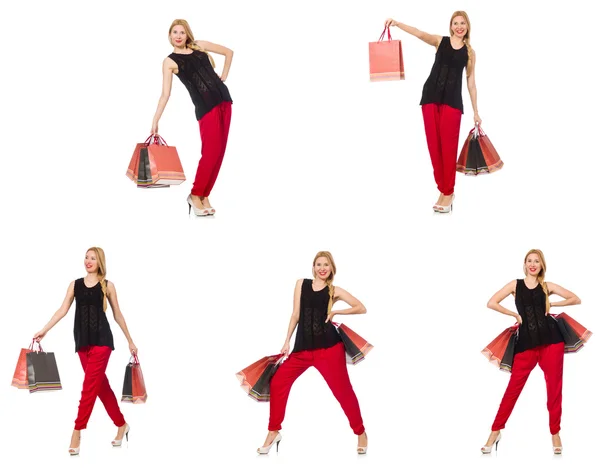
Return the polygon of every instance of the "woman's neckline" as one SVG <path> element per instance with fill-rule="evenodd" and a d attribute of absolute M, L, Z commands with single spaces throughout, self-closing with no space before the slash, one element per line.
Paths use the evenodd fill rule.
<path fill-rule="evenodd" d="M 194 52 L 194 50 L 191 51 L 193 52 L 187 53 L 178 53 L 174 51 L 173 54 L 180 55 L 188 56 L 193 54 Z"/>
<path fill-rule="evenodd" d="M 99 283 L 100 285 L 100 281 L 99 281 L 95 284 L 92 286 L 91 287 L 86 284 L 85 278 L 82 278 L 84 286 L 89 289 L 95 288 Z"/>
<path fill-rule="evenodd" d="M 328 286 L 327 284 L 325 284 L 324 287 L 319 290 L 315 290 L 315 289 L 313 285 L 314 283 L 314 279 L 312 279 L 311 282 L 311 288 L 313 292 L 317 293 L 322 291 L 329 287 Z"/>
<path fill-rule="evenodd" d="M 538 280 L 536 284 L 533 288 L 530 288 L 527 284 L 525 279 L 523 279 L 524 286 L 529 290 L 535 290 L 540 284 Z"/>
<path fill-rule="evenodd" d="M 449 38 L 449 42 L 451 47 L 454 51 L 459 51 L 466 47 L 466 45 L 463 41 L 463 45 L 459 48 L 458 49 L 453 46 L 452 42 L 451 37 L 447 37 Z"/>

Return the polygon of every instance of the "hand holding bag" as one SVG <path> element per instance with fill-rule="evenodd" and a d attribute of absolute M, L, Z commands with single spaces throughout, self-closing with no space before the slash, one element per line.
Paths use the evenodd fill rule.
<path fill-rule="evenodd" d="M 458 158 L 456 171 L 468 175 L 490 174 L 499 170 L 503 167 L 503 162 L 488 137 L 478 124 L 469 133 Z"/>
<path fill-rule="evenodd" d="M 377 42 L 369 42 L 369 49 L 370 81 L 404 80 L 405 76 L 402 49 L 401 41 L 397 40 L 392 40 L 389 27 L 386 27 Z M 387 41 L 383 41 L 386 31 L 387 33 Z"/>

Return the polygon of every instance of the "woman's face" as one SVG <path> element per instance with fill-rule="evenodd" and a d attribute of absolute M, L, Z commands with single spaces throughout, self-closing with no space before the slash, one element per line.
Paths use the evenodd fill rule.
<path fill-rule="evenodd" d="M 541 260 L 538 254 L 533 253 L 528 255 L 525 263 L 526 273 L 533 276 L 538 276 L 542 269 Z"/>
<path fill-rule="evenodd" d="M 88 251 L 86 254 L 84 263 L 85 265 L 86 271 L 89 273 L 96 273 L 98 270 L 98 264 L 95 252 L 93 251 Z"/>
<path fill-rule="evenodd" d="M 321 280 L 326 281 L 332 271 L 331 266 L 327 258 L 322 256 L 315 261 L 314 270 L 316 277 Z"/>
<path fill-rule="evenodd" d="M 451 29 L 455 36 L 462 39 L 467 34 L 468 30 L 467 22 L 463 16 L 457 16 L 452 20 Z"/>
<path fill-rule="evenodd" d="M 184 26 L 177 25 L 172 28 L 170 36 L 171 42 L 173 46 L 178 47 L 184 47 L 187 41 L 187 37 Z"/>

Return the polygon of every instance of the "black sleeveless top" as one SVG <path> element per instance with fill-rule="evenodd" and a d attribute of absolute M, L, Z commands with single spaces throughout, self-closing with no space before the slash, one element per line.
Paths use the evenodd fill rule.
<path fill-rule="evenodd" d="M 222 102 L 232 102 L 229 91 L 212 66 L 209 57 L 205 52 L 195 50 L 190 54 L 185 54 L 173 53 L 168 56 L 178 65 L 178 73 L 176 74 L 188 90 L 195 108 L 196 119 L 199 120 L 207 113 Z"/>
<path fill-rule="evenodd" d="M 517 340 L 515 346 L 515 353 L 522 352 L 540 346 L 563 342 L 562 336 L 559 330 L 558 323 L 550 316 L 546 316 L 546 295 L 541 284 L 539 284 L 533 289 L 529 289 L 525 284 L 524 279 L 518 279 L 517 283 L 515 297 L 515 302 L 518 312 L 522 319 L 522 323 L 519 327 Z"/>
<path fill-rule="evenodd" d="M 315 292 L 312 287 L 312 280 L 304 279 L 302 286 L 301 293 L 300 314 L 293 352 L 329 348 L 342 341 L 340 336 L 335 327 L 331 322 L 325 323 L 327 316 L 327 310 L 329 302 L 329 290 L 327 286 L 323 289 Z"/>
<path fill-rule="evenodd" d="M 435 59 L 432 69 L 428 78 L 424 85 L 420 105 L 431 104 L 445 104 L 464 113 L 462 98 L 462 78 L 463 70 L 466 66 L 468 61 L 468 50 L 466 44 L 458 50 L 454 49 L 448 36 L 444 36 L 441 41 L 436 52 Z"/>
<path fill-rule="evenodd" d="M 103 299 L 104 295 L 102 289 L 101 284 L 97 283 L 94 287 L 89 288 L 85 285 L 83 277 L 75 281 L 74 290 L 76 305 L 74 328 L 74 333 L 76 352 L 90 346 L 106 346 L 114 350 L 113 337 L 106 315 L 103 309 Z"/>

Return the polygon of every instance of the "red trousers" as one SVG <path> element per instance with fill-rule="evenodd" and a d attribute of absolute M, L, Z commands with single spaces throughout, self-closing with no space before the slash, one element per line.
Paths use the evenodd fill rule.
<path fill-rule="evenodd" d="M 269 431 L 279 431 L 285 415 L 285 411 L 290 390 L 295 380 L 310 367 L 314 366 L 322 375 L 348 418 L 350 426 L 356 435 L 360 435 L 365 431 L 357 398 L 350 382 L 347 369 L 344 346 L 341 342 L 330 348 L 297 352 L 290 355 L 281 365 L 271 380 L 270 389 L 270 410 Z"/>
<path fill-rule="evenodd" d="M 125 424 L 125 420 L 121 412 L 116 398 L 110 386 L 107 378 L 105 372 L 112 350 L 108 347 L 104 346 L 90 346 L 79 351 L 78 352 L 85 374 L 77 418 L 75 422 L 75 430 L 81 430 L 86 428 L 95 402 L 98 396 L 101 400 L 108 414 L 116 426 L 119 427 Z"/>
<path fill-rule="evenodd" d="M 462 114 L 460 110 L 443 104 L 424 104 L 422 108 L 427 143 L 432 163 L 435 181 L 440 192 L 445 195 L 452 195 L 454 190 L 460 126 Z"/>
<path fill-rule="evenodd" d="M 230 125 L 231 117 L 231 102 L 222 102 L 202 117 L 199 121 L 199 127 L 202 145 L 201 158 L 199 162 L 193 187 L 191 193 L 197 196 L 204 197 L 209 196 L 216 180 L 222 163 L 226 148 Z"/>
<path fill-rule="evenodd" d="M 564 343 L 558 343 L 535 348 L 516 354 L 514 358 L 511 376 L 508 386 L 502 400 L 496 417 L 492 426 L 492 431 L 503 429 L 527 380 L 530 373 L 538 362 L 544 374 L 547 388 L 547 406 L 549 413 L 549 424 L 551 434 L 557 434 L 560 430 L 560 425 L 562 409 L 562 390 L 564 347 Z"/>

